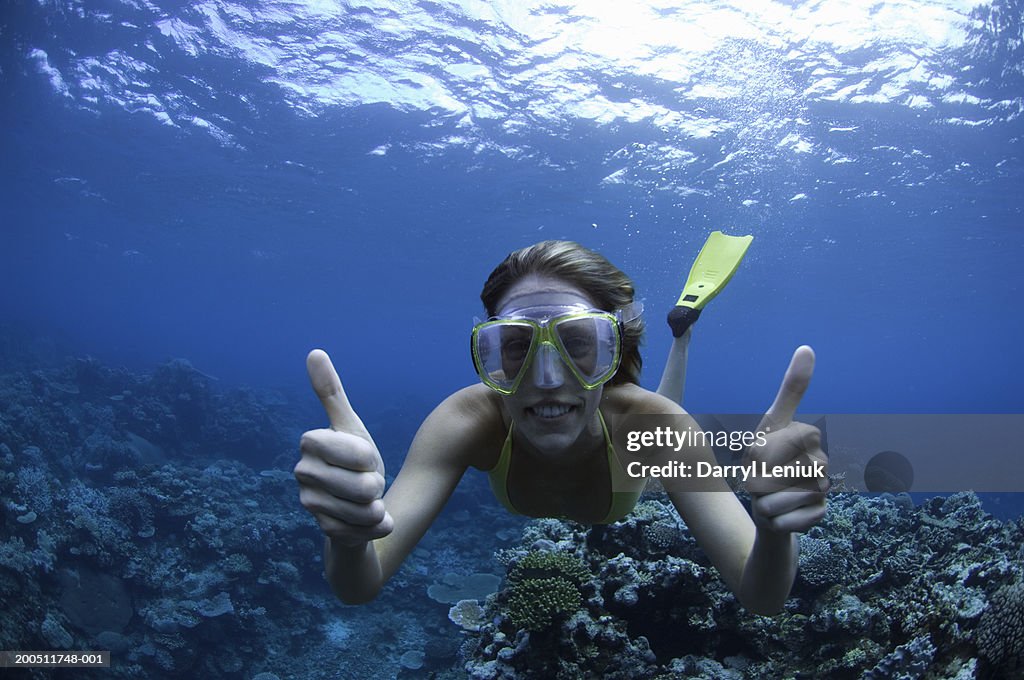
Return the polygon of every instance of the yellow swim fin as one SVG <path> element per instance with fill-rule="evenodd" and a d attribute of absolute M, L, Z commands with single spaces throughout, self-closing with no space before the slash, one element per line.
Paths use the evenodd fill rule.
<path fill-rule="evenodd" d="M 753 239 L 753 235 L 739 236 L 729 236 L 720 231 L 713 231 L 705 242 L 692 266 L 684 288 L 674 308 L 669 312 L 668 322 L 675 337 L 680 337 L 696 321 L 705 305 L 717 295 L 730 281 L 744 257 Z"/>

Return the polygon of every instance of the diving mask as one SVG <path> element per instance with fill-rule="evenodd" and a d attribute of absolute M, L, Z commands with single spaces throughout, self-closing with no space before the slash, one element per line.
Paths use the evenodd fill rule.
<path fill-rule="evenodd" d="M 539 353 L 553 350 L 585 389 L 593 390 L 605 383 L 615 374 L 621 359 L 621 336 L 623 324 L 640 316 L 643 306 L 639 303 L 633 303 L 626 308 L 614 314 L 581 306 L 542 306 L 523 308 L 475 324 L 471 338 L 471 346 L 474 365 L 483 382 L 497 392 L 507 395 L 515 393 Z"/>

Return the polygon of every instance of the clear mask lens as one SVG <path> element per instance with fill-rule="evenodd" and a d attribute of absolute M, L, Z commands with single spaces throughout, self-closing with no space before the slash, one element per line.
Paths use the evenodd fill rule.
<path fill-rule="evenodd" d="M 510 394 L 517 389 L 530 365 L 540 359 L 537 369 L 542 372 L 534 376 L 540 387 L 562 380 L 556 373 L 568 369 L 585 389 L 595 389 L 613 376 L 620 361 L 621 342 L 617 319 L 609 313 L 587 311 L 566 314 L 538 321 L 528 318 L 493 319 L 476 325 L 472 337 L 472 349 L 475 366 L 483 381 L 499 392 Z"/>

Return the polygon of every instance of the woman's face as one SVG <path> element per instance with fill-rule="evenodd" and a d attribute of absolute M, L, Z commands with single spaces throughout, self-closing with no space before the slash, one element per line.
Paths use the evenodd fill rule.
<path fill-rule="evenodd" d="M 548 347 L 540 347 L 516 392 L 503 398 L 515 424 L 516 436 L 524 437 L 541 454 L 557 454 L 565 451 L 578 441 L 595 415 L 604 389 L 585 390 L 559 354 Z M 538 275 L 528 275 L 511 286 L 498 304 L 497 315 L 501 316 L 533 307 L 554 306 L 576 306 L 595 307 L 595 302 L 581 290 L 562 280 Z"/>

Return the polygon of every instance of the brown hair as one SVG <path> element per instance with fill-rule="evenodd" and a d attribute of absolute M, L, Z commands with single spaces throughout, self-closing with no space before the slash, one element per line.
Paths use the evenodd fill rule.
<path fill-rule="evenodd" d="M 498 303 L 512 285 L 525 276 L 533 274 L 551 277 L 572 284 L 592 298 L 599 309 L 610 312 L 618 311 L 634 301 L 634 286 L 630 279 L 603 256 L 574 242 L 548 240 L 511 252 L 493 271 L 486 282 L 480 296 L 488 316 L 495 316 Z M 644 329 L 643 319 L 639 317 L 623 324 L 622 335 L 622 357 L 619 368 L 610 382 L 614 385 L 630 382 L 638 384 L 642 363 L 639 348 Z"/>

